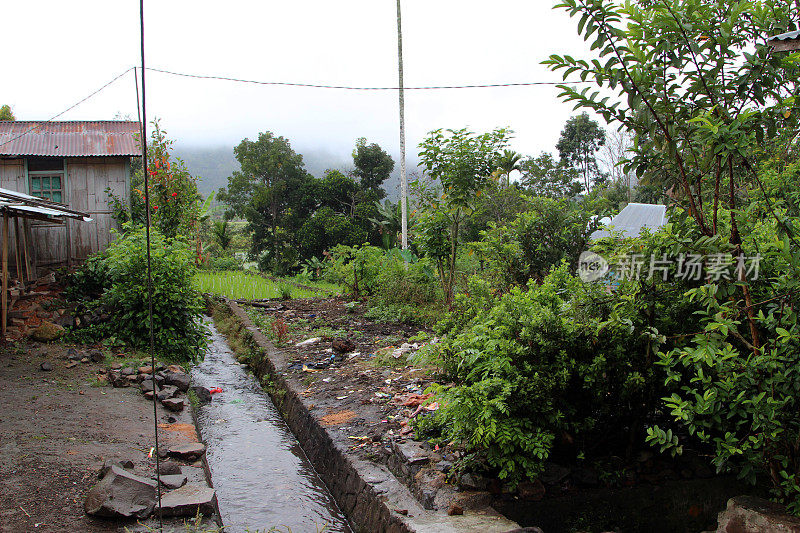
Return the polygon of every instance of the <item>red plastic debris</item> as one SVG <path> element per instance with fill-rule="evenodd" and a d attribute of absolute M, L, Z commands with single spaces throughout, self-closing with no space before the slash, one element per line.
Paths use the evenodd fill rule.
<path fill-rule="evenodd" d="M 223 392 L 221 388 L 220 387 L 217 387 L 209 389 L 209 392 L 212 394 L 219 393 Z"/>

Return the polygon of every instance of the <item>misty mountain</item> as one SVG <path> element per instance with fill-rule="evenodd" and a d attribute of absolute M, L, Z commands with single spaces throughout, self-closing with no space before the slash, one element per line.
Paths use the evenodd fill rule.
<path fill-rule="evenodd" d="M 222 187 L 227 186 L 227 177 L 241 168 L 233 155 L 233 146 L 204 146 L 175 144 L 174 154 L 185 162 L 187 168 L 191 174 L 198 177 L 198 189 L 202 195 L 206 196 Z M 327 169 L 339 170 L 346 174 L 353 170 L 352 154 L 339 154 L 323 149 L 307 148 L 309 149 L 295 148 L 303 157 L 303 161 L 308 172 L 315 177 L 322 177 Z M 384 188 L 387 192 L 388 198 L 395 202 L 399 198 L 400 176 L 399 154 L 392 154 L 395 164 L 395 168 L 390 177 L 384 184 Z M 413 172 L 419 172 L 416 158 L 412 159 L 407 160 L 407 172 L 411 181 Z"/>

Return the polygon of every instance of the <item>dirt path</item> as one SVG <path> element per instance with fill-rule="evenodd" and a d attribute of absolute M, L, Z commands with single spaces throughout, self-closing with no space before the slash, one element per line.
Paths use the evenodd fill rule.
<path fill-rule="evenodd" d="M 0 533 L 73 531 L 87 533 L 121 531 L 123 524 L 88 517 L 83 510 L 83 501 L 88 490 L 97 481 L 97 472 L 105 459 L 133 460 L 137 472 L 155 471 L 147 456 L 153 440 L 152 405 L 134 388 L 119 389 L 96 386 L 96 372 L 103 368 L 102 364 L 82 363 L 70 369 L 66 368 L 66 346 L 30 343 L 0 347 Z M 40 366 L 46 360 L 52 365 L 52 371 L 43 371 Z"/>

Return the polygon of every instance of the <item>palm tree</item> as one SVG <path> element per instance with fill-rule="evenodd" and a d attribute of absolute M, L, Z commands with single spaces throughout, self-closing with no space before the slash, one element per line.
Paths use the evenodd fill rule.
<path fill-rule="evenodd" d="M 506 178 L 505 181 L 505 185 L 507 188 L 510 184 L 510 173 L 516 170 L 521 170 L 520 163 L 522 155 L 512 150 L 505 150 L 500 156 L 498 160 L 498 169 L 502 171 Z"/>
<path fill-rule="evenodd" d="M 226 251 L 229 247 L 233 237 L 232 233 L 229 227 L 229 223 L 227 219 L 214 221 L 211 230 L 213 236 L 217 243 L 223 251 Z"/>

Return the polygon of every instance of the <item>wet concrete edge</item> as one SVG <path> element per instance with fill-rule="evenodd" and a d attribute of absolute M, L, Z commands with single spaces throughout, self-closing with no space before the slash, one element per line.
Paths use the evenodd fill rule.
<path fill-rule="evenodd" d="M 189 403 L 191 416 L 198 439 L 202 442 L 203 440 L 200 426 L 198 418 L 198 408 L 195 402 L 190 399 Z M 202 454 L 201 461 L 207 484 L 210 488 L 214 488 L 211 470 L 207 460 L 206 454 Z M 213 505 L 215 517 L 214 519 L 219 528 L 224 529 L 224 525 L 220 511 L 219 506 L 218 498 L 215 496 L 213 500 Z"/>

